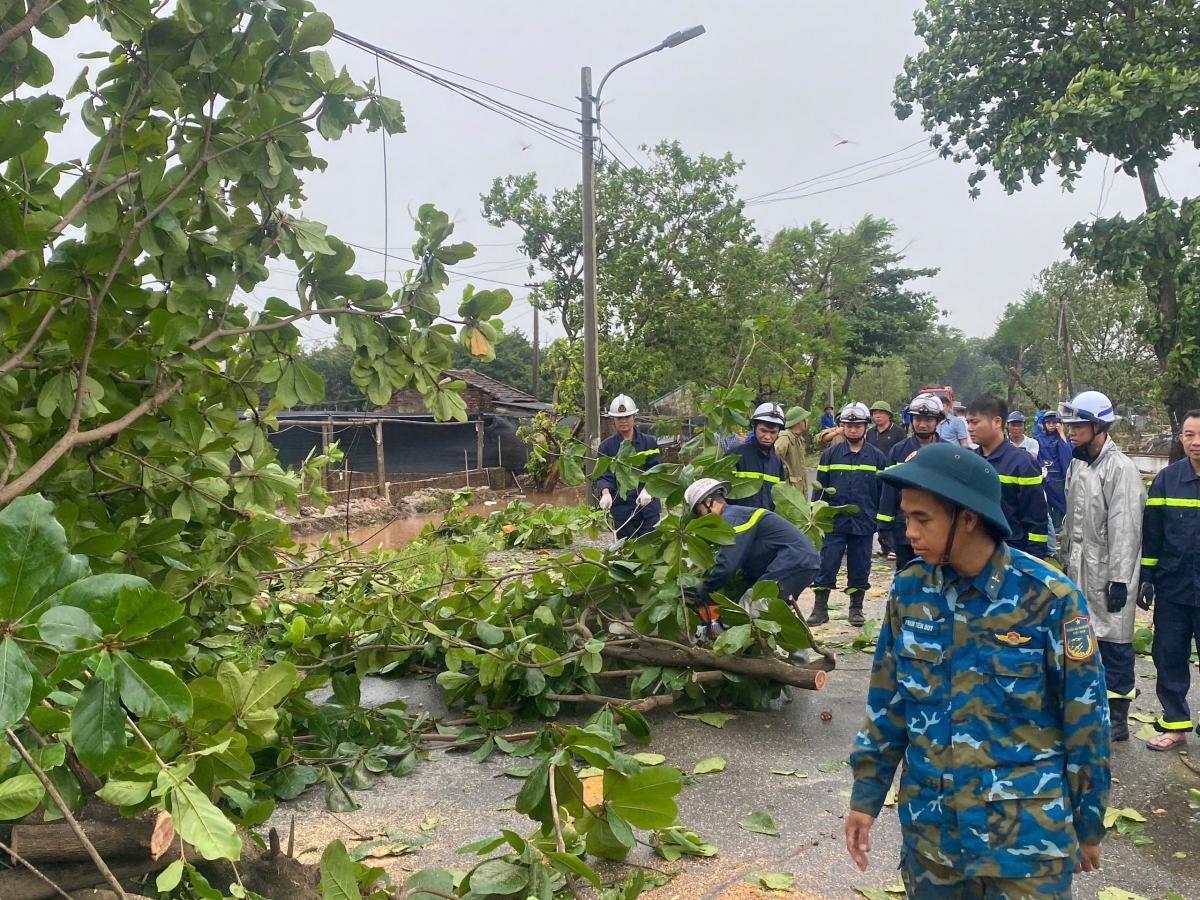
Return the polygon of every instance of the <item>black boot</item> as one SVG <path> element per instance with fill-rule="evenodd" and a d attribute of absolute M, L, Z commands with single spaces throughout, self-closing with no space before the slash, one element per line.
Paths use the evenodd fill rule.
<path fill-rule="evenodd" d="M 813 610 L 805 622 L 810 626 L 815 626 L 827 623 L 829 620 L 828 601 L 829 595 L 829 590 L 816 589 L 814 592 L 814 603 Z"/>
<path fill-rule="evenodd" d="M 866 620 L 863 612 L 864 592 L 862 590 L 847 592 L 850 600 L 848 612 L 848 621 L 851 626 L 860 627 L 864 625 Z"/>
<path fill-rule="evenodd" d="M 1111 727 L 1111 740 L 1115 742 L 1120 741 L 1128 741 L 1130 737 L 1128 721 L 1131 699 L 1109 699 Z"/>

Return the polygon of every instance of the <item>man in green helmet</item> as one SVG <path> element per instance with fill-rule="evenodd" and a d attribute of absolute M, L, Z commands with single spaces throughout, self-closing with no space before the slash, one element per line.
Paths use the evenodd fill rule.
<path fill-rule="evenodd" d="M 1073 873 L 1098 868 L 1109 787 L 1110 724 L 1103 673 L 1085 599 L 1062 573 L 1005 542 L 1011 532 L 1001 503 L 1001 482 L 994 466 L 983 457 L 954 443 L 936 442 L 878 476 L 901 490 L 908 537 L 918 558 L 896 575 L 878 639 L 864 721 L 851 756 L 854 783 L 846 825 L 847 850 L 857 866 L 867 869 L 870 830 L 902 761 L 897 807 L 902 827 L 901 875 L 908 896 L 936 900 L 1003 897 L 1009 900 L 1070 900 Z"/>
<path fill-rule="evenodd" d="M 775 451 L 783 463 L 787 482 L 806 496 L 809 492 L 805 440 L 810 412 L 799 406 L 793 406 L 785 413 L 785 424 L 774 446 Z"/>

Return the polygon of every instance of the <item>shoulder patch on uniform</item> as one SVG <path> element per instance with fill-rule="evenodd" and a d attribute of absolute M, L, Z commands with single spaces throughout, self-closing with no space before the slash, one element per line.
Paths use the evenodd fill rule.
<path fill-rule="evenodd" d="M 1067 621 L 1064 625 L 1064 653 L 1067 659 L 1078 661 L 1085 661 L 1091 659 L 1095 652 L 1096 644 L 1090 624 L 1089 616 L 1077 615 Z"/>

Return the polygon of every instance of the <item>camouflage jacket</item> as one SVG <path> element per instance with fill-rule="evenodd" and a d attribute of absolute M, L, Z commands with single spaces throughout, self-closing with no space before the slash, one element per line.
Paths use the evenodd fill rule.
<path fill-rule="evenodd" d="M 1109 722 L 1104 677 L 1085 601 L 1071 581 L 1039 560 L 1000 543 L 989 565 L 976 577 L 964 580 L 948 568 L 916 562 L 897 575 L 879 635 L 866 707 L 866 720 L 850 757 L 855 780 L 851 808 L 877 817 L 900 761 L 904 761 L 897 804 L 906 845 L 921 856 L 974 877 L 1036 877 L 1057 874 L 1075 863 L 1078 842 L 1097 843 L 1102 839 L 1109 786 Z"/>

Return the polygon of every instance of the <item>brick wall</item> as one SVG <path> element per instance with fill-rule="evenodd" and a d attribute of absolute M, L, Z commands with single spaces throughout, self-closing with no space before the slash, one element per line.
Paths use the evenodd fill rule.
<path fill-rule="evenodd" d="M 381 409 L 385 411 L 409 414 L 425 414 L 429 412 L 420 393 L 409 387 L 394 393 L 392 399 Z M 461 396 L 466 404 L 467 411 L 471 413 L 490 413 L 494 411 L 494 401 L 490 394 L 468 384 L 461 392 Z"/>

